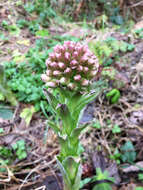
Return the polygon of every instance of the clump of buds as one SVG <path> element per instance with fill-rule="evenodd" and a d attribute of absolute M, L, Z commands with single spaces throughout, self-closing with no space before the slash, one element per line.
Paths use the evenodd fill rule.
<path fill-rule="evenodd" d="M 46 85 L 52 88 L 54 88 L 62 85 L 66 87 L 71 90 L 82 90 L 86 88 L 90 83 L 90 82 L 95 76 L 98 70 L 99 64 L 97 59 L 95 55 L 89 50 L 88 46 L 82 44 L 78 42 L 78 43 L 70 41 L 65 41 L 63 45 L 55 45 L 53 53 L 49 53 L 49 57 L 46 61 L 47 70 L 46 73 L 41 76 L 42 80 L 46 83 Z"/>

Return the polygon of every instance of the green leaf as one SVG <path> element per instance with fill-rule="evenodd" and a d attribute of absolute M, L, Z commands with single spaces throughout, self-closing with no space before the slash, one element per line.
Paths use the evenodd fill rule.
<path fill-rule="evenodd" d="M 13 118 L 13 111 L 11 109 L 4 107 L 0 107 L 0 118 L 5 119 L 9 119 L 9 120 Z"/>
<path fill-rule="evenodd" d="M 93 178 L 86 178 L 80 181 L 80 189 L 84 187 L 84 185 L 88 184 L 91 180 Z"/>
<path fill-rule="evenodd" d="M 36 36 L 44 37 L 48 37 L 49 36 L 49 32 L 50 31 L 46 30 L 42 29 L 44 30 L 40 30 L 36 32 Z"/>
<path fill-rule="evenodd" d="M 64 182 L 64 190 L 73 190 L 72 187 L 72 185 L 68 175 L 66 171 L 59 158 L 57 156 L 57 163 L 62 174 Z"/>
<path fill-rule="evenodd" d="M 53 121 L 49 121 L 48 119 L 47 123 L 54 131 L 57 135 L 60 131 L 60 129 Z"/>
<path fill-rule="evenodd" d="M 121 148 L 122 153 L 121 157 L 123 162 L 127 162 L 132 163 L 136 160 L 136 154 L 135 149 L 131 141 L 127 141 Z"/>
<path fill-rule="evenodd" d="M 114 125 L 112 131 L 113 134 L 120 133 L 121 132 L 121 128 L 117 125 Z"/>
<path fill-rule="evenodd" d="M 67 157 L 62 163 L 62 164 L 64 167 L 69 178 L 71 182 L 71 184 L 74 184 L 78 169 L 80 164 L 79 160 L 76 161 L 73 157 Z"/>
<path fill-rule="evenodd" d="M 31 108 L 24 108 L 20 114 L 20 117 L 24 119 L 26 123 L 27 127 L 29 125 L 33 115 L 36 111 L 35 110 L 34 106 L 29 107 Z"/>
<path fill-rule="evenodd" d="M 108 183 L 101 183 L 103 184 L 98 184 L 91 190 L 112 190 L 111 184 L 110 186 Z"/>
<path fill-rule="evenodd" d="M 4 132 L 3 128 L 0 128 L 0 133 L 4 133 Z"/>
<path fill-rule="evenodd" d="M 44 89 L 44 93 L 50 105 L 53 110 L 54 113 L 57 114 L 57 106 L 61 104 L 60 103 L 56 97 L 55 97 L 48 91 L 44 88 L 43 91 Z"/>
<path fill-rule="evenodd" d="M 143 190 L 143 187 L 136 187 L 135 190 Z"/>
<path fill-rule="evenodd" d="M 58 158 L 58 164 L 60 169 L 63 176 L 64 184 L 64 190 L 79 190 L 80 186 L 80 183 L 82 171 L 80 164 L 79 159 L 74 159 L 76 158 L 69 156 L 71 157 L 67 157 L 64 161 L 63 159 L 62 163 L 61 163 Z"/>
<path fill-rule="evenodd" d="M 68 136 L 72 133 L 71 132 L 76 126 L 74 125 L 75 123 L 68 108 L 66 104 L 62 104 L 58 106 L 57 110 L 62 121 L 62 126 L 63 124 L 62 128 L 63 126 L 63 130 Z"/>

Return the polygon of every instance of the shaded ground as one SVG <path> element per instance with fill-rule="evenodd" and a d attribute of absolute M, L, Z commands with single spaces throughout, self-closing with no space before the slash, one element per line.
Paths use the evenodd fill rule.
<path fill-rule="evenodd" d="M 121 92 L 121 97 L 118 103 L 111 105 L 104 94 L 100 95 L 96 101 L 87 106 L 81 122 L 89 122 L 89 126 L 81 138 L 81 143 L 85 151 L 82 153 L 83 167 L 83 178 L 95 175 L 96 168 L 100 167 L 108 170 L 109 174 L 115 178 L 115 185 L 113 185 L 113 190 L 124 190 L 135 189 L 135 187 L 143 185 L 138 179 L 138 173 L 141 172 L 139 168 L 143 168 L 143 127 L 143 57 L 143 41 L 134 37 L 132 34 L 126 35 L 122 35 L 112 29 L 105 32 L 105 37 L 110 36 L 114 37 L 119 40 L 127 41 L 130 36 L 135 48 L 133 52 L 121 54 L 122 58 L 119 62 L 115 62 L 112 66 L 118 70 L 117 80 L 123 81 L 124 85 L 120 90 Z M 10 147 L 18 140 L 25 139 L 27 150 L 27 155 L 26 159 L 19 161 L 17 158 L 10 166 L 6 167 L 6 172 L 0 174 L 0 189 L 13 190 L 28 189 L 33 190 L 39 187 L 39 189 L 47 189 L 58 190 L 62 189 L 61 177 L 58 170 L 55 156 L 59 153 L 59 148 L 57 138 L 53 131 L 46 126 L 46 118 L 40 113 L 35 113 L 29 126 L 27 126 L 24 120 L 20 118 L 20 113 L 23 108 L 31 106 L 21 103 L 16 107 L 11 107 L 14 111 L 14 115 L 11 121 L 0 119 L 0 127 L 4 129 L 4 134 L 0 135 L 0 146 L 5 146 Z M 26 58 L 22 55 L 27 52 L 30 46 L 34 46 L 34 42 L 37 37 L 30 35 L 28 29 L 21 29 L 21 31 L 17 31 L 17 37 L 16 32 L 10 33 L 1 28 L 1 32 L 9 39 L 1 40 L 0 62 L 9 61 L 14 58 L 18 62 Z M 103 38 L 103 33 L 91 31 L 85 30 L 89 34 L 84 37 L 85 31 L 77 23 L 75 29 L 71 29 L 76 24 L 63 24 L 63 26 L 53 23 L 49 28 L 52 34 L 59 33 L 62 35 L 67 34 L 79 36 L 83 35 L 83 42 L 89 42 L 92 38 L 96 40 L 96 36 Z M 134 165 L 128 164 L 126 168 L 122 167 L 127 163 L 119 162 L 117 161 L 121 160 L 121 155 L 114 154 L 116 149 L 121 150 L 121 148 L 128 140 L 133 143 L 135 150 L 133 150 L 137 155 Z M 1 15 L 0 20 L 7 19 L 10 11 L 5 2 L 1 7 Z M 22 14 L 18 13 L 24 9 L 20 8 L 16 9 L 13 5 L 10 10 L 12 13 L 11 22 L 15 22 L 16 17 Z M 84 187 L 84 190 L 90 190 L 93 183 Z M 110 81 L 110 88 L 114 87 L 114 81 Z M 122 154 L 125 154 L 124 150 L 122 150 Z M 135 167 L 137 164 L 139 167 Z"/>

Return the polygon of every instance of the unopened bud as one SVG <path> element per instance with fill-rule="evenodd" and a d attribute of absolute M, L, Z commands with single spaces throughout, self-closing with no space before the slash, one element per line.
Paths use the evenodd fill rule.
<path fill-rule="evenodd" d="M 76 51 L 73 52 L 73 57 L 76 58 L 78 57 L 78 52 Z"/>
<path fill-rule="evenodd" d="M 56 76 L 58 76 L 62 73 L 60 71 L 56 70 L 57 71 L 53 71 L 53 75 Z"/>
<path fill-rule="evenodd" d="M 50 79 L 46 74 L 42 74 L 41 77 L 41 78 L 44 82 L 48 82 Z"/>
<path fill-rule="evenodd" d="M 71 69 L 67 67 L 65 71 L 63 72 L 67 74 L 71 72 Z"/>
<path fill-rule="evenodd" d="M 67 81 L 65 77 L 62 77 L 60 80 L 61 85 L 62 84 L 66 84 Z"/>
<path fill-rule="evenodd" d="M 74 80 L 76 81 L 80 81 L 81 80 L 81 76 L 80 75 L 76 75 L 75 77 L 74 75 Z"/>
<path fill-rule="evenodd" d="M 76 86 L 74 83 L 69 83 L 68 86 L 72 91 Z"/>
<path fill-rule="evenodd" d="M 71 66 L 75 66 L 79 63 L 75 60 L 72 60 L 70 63 Z"/>
<path fill-rule="evenodd" d="M 51 62 L 50 65 L 51 67 L 56 68 L 57 67 L 57 63 L 55 62 Z"/>
<path fill-rule="evenodd" d="M 81 86 L 88 86 L 89 85 L 89 81 L 85 79 L 84 79 L 81 84 L 83 85 Z"/>
<path fill-rule="evenodd" d="M 83 67 L 83 71 L 86 72 L 90 71 L 89 70 L 89 68 L 87 67 Z"/>
<path fill-rule="evenodd" d="M 88 63 L 90 64 L 88 65 L 94 65 L 95 64 L 95 60 L 93 59 L 89 59 Z"/>
<path fill-rule="evenodd" d="M 65 51 L 65 56 L 64 54 L 65 59 L 69 60 L 70 58 L 70 53 L 66 52 Z"/>
<path fill-rule="evenodd" d="M 54 82 L 50 81 L 52 82 L 48 82 L 47 81 L 46 86 L 50 87 L 54 87 L 53 88 L 57 86 L 56 83 L 57 82 Z"/>
<path fill-rule="evenodd" d="M 64 69 L 65 68 L 65 64 L 63 62 L 59 62 L 58 64 L 59 68 Z"/>
<path fill-rule="evenodd" d="M 97 70 L 94 70 L 90 72 L 90 74 L 93 78 L 97 73 Z"/>
<path fill-rule="evenodd" d="M 46 70 L 46 74 L 47 76 L 51 76 L 52 72 L 51 70 Z"/>
<path fill-rule="evenodd" d="M 80 65 L 77 70 L 80 72 L 83 71 L 83 66 Z"/>
<path fill-rule="evenodd" d="M 59 53 L 55 53 L 55 56 L 57 60 L 61 58 L 61 54 Z"/>
<path fill-rule="evenodd" d="M 55 58 L 55 54 L 54 53 L 50 53 L 49 56 L 50 58 L 54 60 Z"/>

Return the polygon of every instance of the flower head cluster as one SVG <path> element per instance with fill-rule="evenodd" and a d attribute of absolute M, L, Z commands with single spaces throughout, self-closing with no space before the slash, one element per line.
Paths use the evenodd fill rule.
<path fill-rule="evenodd" d="M 55 45 L 53 53 L 49 53 L 49 57 L 46 61 L 46 64 L 47 68 L 46 72 L 47 73 L 42 75 L 42 80 L 50 87 L 56 87 L 60 85 L 67 87 L 68 89 L 75 90 L 81 90 L 87 87 L 92 79 L 94 78 L 98 70 L 99 63 L 95 55 L 89 50 L 88 46 L 78 43 L 70 41 L 65 41 L 63 45 Z"/>

